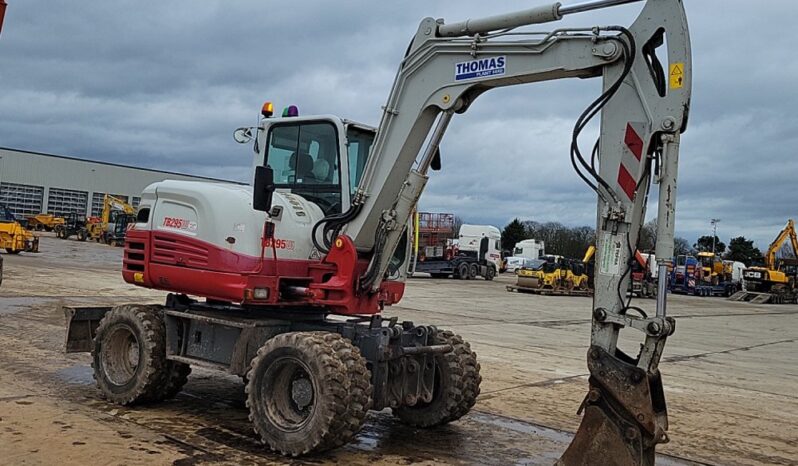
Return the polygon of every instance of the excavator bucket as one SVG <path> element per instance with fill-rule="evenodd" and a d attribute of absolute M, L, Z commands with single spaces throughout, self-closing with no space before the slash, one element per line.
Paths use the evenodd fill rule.
<path fill-rule="evenodd" d="M 636 366 L 630 358 L 618 349 L 613 357 L 600 347 L 593 346 L 588 353 L 588 365 L 590 374 L 588 394 L 579 410 L 585 414 L 572 442 L 557 464 L 567 466 L 577 466 L 599 464 L 611 466 L 654 465 L 656 443 L 667 443 L 667 415 L 663 389 L 659 370 L 652 375 Z"/>

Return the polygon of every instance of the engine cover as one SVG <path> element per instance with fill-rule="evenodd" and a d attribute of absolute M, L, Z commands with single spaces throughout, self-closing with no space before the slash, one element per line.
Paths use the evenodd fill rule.
<path fill-rule="evenodd" d="M 382 306 L 398 302 L 403 294 L 404 282 L 386 281 L 378 293 L 359 294 L 356 286 L 358 278 L 368 265 L 368 260 L 360 258 L 349 238 L 339 238 L 334 249 L 324 256 L 315 248 L 311 239 L 313 227 L 325 216 L 318 206 L 298 195 L 286 192 L 274 192 L 272 216 L 252 208 L 252 187 L 232 184 L 168 180 L 150 185 L 143 193 L 137 221 L 126 233 L 122 278 L 135 285 L 252 306 L 309 307 L 339 314 L 371 314 L 379 312 Z M 269 221 L 275 225 L 273 238 L 264 239 L 264 227 Z"/>
<path fill-rule="evenodd" d="M 261 256 L 261 238 L 267 215 L 252 208 L 252 187 L 232 184 L 166 180 L 152 185 L 145 189 L 142 196 L 142 208 L 150 205 L 149 221 L 145 224 L 137 224 L 134 228 L 179 235 L 189 241 L 203 243 L 205 247 L 227 251 L 234 254 L 255 259 Z M 270 241 L 266 244 L 268 257 L 276 250 L 278 259 L 319 260 L 320 256 L 313 246 L 311 239 L 312 227 L 325 216 L 318 206 L 297 195 L 285 192 L 275 192 L 273 199 L 273 205 L 279 213 L 272 221 L 275 225 L 274 246 Z"/>

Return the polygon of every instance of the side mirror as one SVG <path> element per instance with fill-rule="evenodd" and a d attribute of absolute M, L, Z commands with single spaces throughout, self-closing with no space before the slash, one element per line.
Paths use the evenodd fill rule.
<path fill-rule="evenodd" d="M 273 179 L 274 176 L 272 168 L 267 166 L 257 166 L 255 171 L 253 199 L 253 208 L 258 211 L 270 212 L 272 205 L 273 194 L 276 188 Z"/>
<path fill-rule="evenodd" d="M 237 143 L 242 144 L 246 143 L 252 140 L 253 138 L 252 132 L 252 128 L 246 127 L 242 127 L 234 130 L 234 139 Z"/>

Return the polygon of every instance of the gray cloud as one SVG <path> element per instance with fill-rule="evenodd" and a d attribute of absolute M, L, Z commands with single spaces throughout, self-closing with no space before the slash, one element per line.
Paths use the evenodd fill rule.
<path fill-rule="evenodd" d="M 249 178 L 251 149 L 233 143 L 231 133 L 235 127 L 253 123 L 263 100 L 274 100 L 278 106 L 297 104 L 304 113 L 334 113 L 375 125 L 402 55 L 422 16 L 445 17 L 449 21 L 519 9 L 517 1 L 371 2 L 258 2 L 186 1 L 163 2 L 11 0 L 0 44 L 0 145 L 242 180 Z M 691 239 L 708 232 L 710 217 L 722 218 L 720 237 L 746 235 L 765 247 L 788 217 L 798 215 L 793 188 L 798 168 L 794 85 L 798 80 L 798 65 L 792 45 L 798 38 L 793 23 L 798 7 L 791 1 L 686 0 L 694 48 L 694 95 L 691 123 L 682 145 L 677 232 Z M 456 117 L 443 143 L 444 171 L 434 174 L 422 199 L 422 208 L 456 212 L 468 221 L 502 225 L 515 216 L 527 219 L 555 220 L 572 225 L 593 224 L 596 200 L 569 167 L 568 155 L 569 136 L 574 120 L 599 91 L 599 80 L 576 80 L 492 91 L 479 99 L 467 114 Z M 563 25 L 629 24 L 641 7 L 631 6 L 566 19 Z"/>

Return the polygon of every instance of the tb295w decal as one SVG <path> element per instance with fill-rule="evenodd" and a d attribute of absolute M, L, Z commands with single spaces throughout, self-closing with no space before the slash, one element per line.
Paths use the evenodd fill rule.
<path fill-rule="evenodd" d="M 185 219 L 173 217 L 164 217 L 162 225 L 164 228 L 181 230 L 190 231 L 197 231 L 198 226 L 196 222 Z"/>
<path fill-rule="evenodd" d="M 277 249 L 294 250 L 295 246 L 295 242 L 292 240 L 287 240 L 274 238 L 274 239 L 270 238 L 266 238 L 264 244 L 266 248 L 272 248 L 273 246 Z"/>

